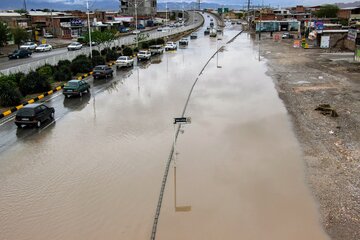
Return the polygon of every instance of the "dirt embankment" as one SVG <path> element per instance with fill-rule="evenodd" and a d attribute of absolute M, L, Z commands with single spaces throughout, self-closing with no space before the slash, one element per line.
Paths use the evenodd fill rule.
<path fill-rule="evenodd" d="M 293 122 L 296 133 L 303 150 L 307 180 L 318 203 L 324 229 L 333 240 L 360 240 L 360 64 L 351 62 L 351 53 L 327 53 L 319 49 L 293 49 L 291 40 L 284 40 L 277 42 L 265 37 L 262 41 L 261 54 L 267 61 L 269 68 L 268 74 L 274 79 L 279 95 L 284 102 Z M 324 109 L 314 110 L 321 104 L 329 104 Z"/>

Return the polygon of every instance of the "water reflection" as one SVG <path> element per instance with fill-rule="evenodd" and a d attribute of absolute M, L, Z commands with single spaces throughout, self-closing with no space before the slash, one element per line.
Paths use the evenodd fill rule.
<path fill-rule="evenodd" d="M 86 107 L 89 102 L 91 98 L 91 93 L 86 93 L 81 96 L 83 97 L 76 97 L 68 98 L 64 98 L 63 102 L 63 106 L 68 109 L 74 111 L 80 111 Z"/>

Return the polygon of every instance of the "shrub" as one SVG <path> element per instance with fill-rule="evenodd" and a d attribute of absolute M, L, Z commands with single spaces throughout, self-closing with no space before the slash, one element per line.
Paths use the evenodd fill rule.
<path fill-rule="evenodd" d="M 75 59 L 71 64 L 71 71 L 75 76 L 78 73 L 86 73 L 91 71 L 92 69 L 92 64 L 90 60 L 91 59 L 85 58 L 81 58 L 83 59 Z"/>
<path fill-rule="evenodd" d="M 86 55 L 82 54 L 77 56 L 71 61 L 73 62 L 79 60 L 89 59 L 88 58 Z"/>
<path fill-rule="evenodd" d="M 104 48 L 104 49 L 100 51 L 102 52 L 100 52 L 102 56 L 106 55 L 109 50 L 108 48 Z"/>
<path fill-rule="evenodd" d="M 136 46 L 133 50 L 134 54 L 135 53 L 139 52 L 139 48 L 137 47 Z"/>
<path fill-rule="evenodd" d="M 149 46 L 153 45 L 157 45 L 155 44 L 157 43 L 155 39 L 151 39 L 153 40 L 148 41 Z"/>
<path fill-rule="evenodd" d="M 93 57 L 98 56 L 100 56 L 100 52 L 97 50 L 92 50 L 92 55 Z"/>
<path fill-rule="evenodd" d="M 36 72 L 43 76 L 44 77 L 48 79 L 50 79 L 52 76 L 54 71 L 53 66 L 49 65 L 45 65 L 41 67 L 40 66 L 37 70 L 36 68 Z"/>
<path fill-rule="evenodd" d="M 164 39 L 162 38 L 158 38 L 157 40 L 156 38 L 156 43 L 157 45 L 161 45 L 165 43 Z"/>
<path fill-rule="evenodd" d="M 43 92 L 47 91 L 51 89 L 51 86 L 49 80 L 45 77 L 37 72 L 32 71 L 27 75 L 23 78 L 21 79 L 19 87 L 21 92 L 24 96 L 28 94 Z"/>
<path fill-rule="evenodd" d="M 58 67 L 59 68 L 63 66 L 65 66 L 70 67 L 71 63 L 71 61 L 67 60 L 60 60 L 57 65 Z"/>
<path fill-rule="evenodd" d="M 142 43 L 141 44 L 141 48 L 144 49 L 148 49 L 149 47 L 149 42 L 144 42 Z"/>
<path fill-rule="evenodd" d="M 100 56 L 93 56 L 92 60 L 92 64 L 94 67 L 98 65 L 103 65 L 105 64 L 105 60 L 104 57 L 103 57 L 99 55 Z"/>
<path fill-rule="evenodd" d="M 21 98 L 21 94 L 18 89 L 15 81 L 8 76 L 3 76 L 1 77 L 0 78 L 0 105 L 7 107 L 16 105 L 20 104 Z"/>
<path fill-rule="evenodd" d="M 72 74 L 71 70 L 69 66 L 61 66 L 56 72 L 55 70 L 54 76 L 54 80 L 57 81 L 67 81 L 71 79 L 72 79 Z"/>
<path fill-rule="evenodd" d="M 16 86 L 20 86 L 19 85 L 21 78 L 22 78 L 26 75 L 25 74 L 21 72 L 17 72 L 19 73 L 11 74 L 8 76 L 10 80 L 11 79 L 14 83 L 15 81 Z"/>
<path fill-rule="evenodd" d="M 126 56 L 132 56 L 133 54 L 133 50 L 129 47 L 125 47 L 123 50 L 123 55 Z"/>
<path fill-rule="evenodd" d="M 115 51 L 109 51 L 106 55 L 106 61 L 115 61 L 118 57 L 118 53 Z"/>

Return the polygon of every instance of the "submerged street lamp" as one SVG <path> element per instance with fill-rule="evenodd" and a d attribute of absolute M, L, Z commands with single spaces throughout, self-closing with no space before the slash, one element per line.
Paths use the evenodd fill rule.
<path fill-rule="evenodd" d="M 177 135 L 176 127 L 178 123 L 180 129 L 182 124 L 187 124 L 191 123 L 191 118 L 182 117 L 178 118 L 174 118 L 174 136 L 173 151 L 174 171 L 174 204 L 175 212 L 187 212 L 191 211 L 191 206 L 188 205 L 184 206 L 177 206 L 177 191 L 176 172 L 176 154 L 177 156 L 176 147 L 176 138 L 177 140 L 176 133 Z M 179 129 L 179 132 L 183 131 Z"/>

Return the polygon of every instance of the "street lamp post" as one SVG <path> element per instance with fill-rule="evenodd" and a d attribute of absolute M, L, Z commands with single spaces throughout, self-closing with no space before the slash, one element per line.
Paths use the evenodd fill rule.
<path fill-rule="evenodd" d="M 217 44 L 217 49 L 216 56 L 217 54 L 216 58 L 217 56 L 216 61 L 217 68 L 221 68 L 223 67 L 219 65 L 218 62 L 218 57 L 219 49 L 218 44 L 219 40 L 223 40 L 221 38 L 217 38 L 217 42 L 216 40 Z"/>
<path fill-rule="evenodd" d="M 87 6 L 87 12 L 88 28 L 89 39 L 89 43 L 90 49 L 89 47 L 90 52 L 90 56 L 92 59 L 92 46 L 91 31 L 90 18 L 89 5 L 89 1 L 86 2 Z"/>

